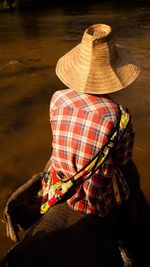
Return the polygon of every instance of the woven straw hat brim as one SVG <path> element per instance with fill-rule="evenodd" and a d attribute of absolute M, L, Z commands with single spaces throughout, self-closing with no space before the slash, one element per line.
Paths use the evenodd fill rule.
<path fill-rule="evenodd" d="M 128 86 L 136 79 L 140 72 L 140 68 L 138 64 L 131 51 L 119 45 L 116 45 L 117 49 L 117 57 L 114 63 L 112 65 L 109 61 L 106 65 L 104 61 L 102 65 L 98 63 L 91 66 L 90 58 L 86 57 L 81 57 L 80 52 L 80 44 L 79 44 L 66 54 L 60 58 L 56 66 L 56 73 L 60 80 L 68 87 L 77 91 L 85 93 L 98 94 L 102 94 L 114 92 L 122 89 Z"/>

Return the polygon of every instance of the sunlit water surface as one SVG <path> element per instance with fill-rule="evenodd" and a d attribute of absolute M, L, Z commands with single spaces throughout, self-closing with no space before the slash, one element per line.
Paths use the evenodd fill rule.
<path fill-rule="evenodd" d="M 73 47 L 80 42 L 83 31 L 89 26 L 96 23 L 103 23 L 112 25 L 118 43 L 132 49 L 141 66 L 141 71 L 140 75 L 134 84 L 127 89 L 113 95 L 115 99 L 129 108 L 132 114 L 134 124 L 136 132 L 136 137 L 134 149 L 134 158 L 140 172 L 142 187 L 148 200 L 150 200 L 149 160 L 150 144 L 149 140 L 150 126 L 150 26 L 150 11 L 149 7 L 145 6 L 128 5 L 120 7 L 115 3 L 101 4 L 78 7 L 58 8 L 49 9 L 45 11 L 27 12 L 0 13 L 0 137 L 1 141 L 0 158 L 0 218 L 2 218 L 2 213 L 7 199 L 10 193 L 19 185 L 23 183 L 35 173 L 42 170 L 51 153 L 51 135 L 49 123 L 49 102 L 54 91 L 65 87 L 58 79 L 55 74 L 55 65 L 60 56 L 64 54 Z M 12 246 L 12 242 L 6 238 L 4 225 L 0 222 L 0 257 Z"/>

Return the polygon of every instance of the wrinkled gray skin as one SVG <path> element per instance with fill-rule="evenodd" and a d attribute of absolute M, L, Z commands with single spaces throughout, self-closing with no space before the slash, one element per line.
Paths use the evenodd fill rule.
<path fill-rule="evenodd" d="M 77 267 L 97 267 L 131 267 L 131 261 L 125 256 L 129 255 L 133 260 L 132 267 L 146 267 L 150 266 L 149 252 L 150 224 L 150 209 L 140 188 L 139 175 L 133 162 L 129 162 L 122 170 L 129 185 L 131 194 L 130 199 L 120 206 L 119 206 L 106 218 L 101 218 L 91 215 L 85 215 L 72 210 L 64 203 L 52 207 L 46 215 L 42 216 L 39 214 L 40 200 L 37 196 L 41 185 L 42 173 L 35 175 L 26 183 L 15 191 L 8 200 L 4 213 L 6 224 L 6 228 L 7 236 L 16 242 L 18 239 L 18 225 L 27 230 L 24 237 L 7 253 L 0 263 L 1 267 L 11 266 L 12 267 L 31 267 L 54 266 Z M 118 245 L 126 249 L 121 249 L 121 254 Z M 124 266 L 122 260 L 121 255 L 122 254 L 124 261 Z"/>

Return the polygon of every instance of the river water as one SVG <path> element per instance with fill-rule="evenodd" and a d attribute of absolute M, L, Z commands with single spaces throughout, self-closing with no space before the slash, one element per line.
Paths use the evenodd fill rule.
<path fill-rule="evenodd" d="M 115 99 L 129 108 L 131 112 L 136 132 L 136 137 L 134 149 L 134 159 L 138 167 L 141 177 L 141 182 L 143 190 L 148 200 L 150 201 L 149 159 L 150 145 L 149 139 L 150 127 L 150 35 L 150 8 L 142 1 L 137 4 L 133 1 L 132 6 L 124 0 L 124 4 L 119 6 L 116 2 L 109 2 L 106 4 L 93 4 L 78 6 L 74 6 L 51 8 L 45 10 L 28 12 L 8 12 L 0 13 L 0 137 L 1 141 L 0 158 L 0 217 L 1 219 L 5 203 L 8 197 L 13 190 L 32 176 L 33 174 L 42 170 L 51 153 L 51 133 L 49 123 L 49 102 L 52 95 L 55 90 L 66 87 L 58 80 L 55 74 L 55 66 L 58 59 L 75 45 L 80 42 L 83 31 L 89 26 L 96 23 L 111 24 L 118 43 L 131 49 L 134 53 L 141 66 L 141 72 L 139 78 L 127 89 L 114 94 Z M 4 225 L 0 222 L 0 257 L 14 244 L 6 238 Z"/>

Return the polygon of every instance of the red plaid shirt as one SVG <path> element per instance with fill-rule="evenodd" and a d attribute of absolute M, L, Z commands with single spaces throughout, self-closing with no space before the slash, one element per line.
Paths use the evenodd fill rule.
<path fill-rule="evenodd" d="M 52 148 L 52 164 L 51 175 L 55 181 L 61 179 L 68 179 L 77 173 L 81 168 L 87 164 L 108 140 L 112 129 L 117 120 L 118 114 L 119 113 L 118 106 L 110 99 L 108 95 L 102 95 L 100 96 L 80 93 L 70 89 L 56 91 L 51 100 L 50 109 L 50 118 L 53 137 Z M 134 135 L 132 124 L 130 124 L 119 144 L 116 146 L 114 150 L 105 161 L 99 168 L 94 175 L 76 187 L 76 192 L 67 202 L 69 206 L 78 211 L 88 214 L 97 214 L 102 217 L 107 215 L 112 207 L 116 206 L 116 201 L 113 188 L 112 179 L 112 174 L 115 168 L 118 179 L 118 185 L 122 199 L 127 199 L 129 194 L 127 186 L 122 176 L 119 165 L 124 165 L 131 158 L 133 145 Z"/>

